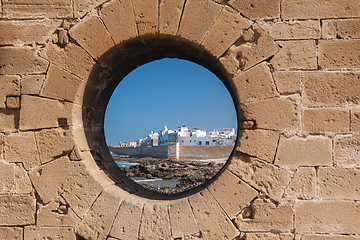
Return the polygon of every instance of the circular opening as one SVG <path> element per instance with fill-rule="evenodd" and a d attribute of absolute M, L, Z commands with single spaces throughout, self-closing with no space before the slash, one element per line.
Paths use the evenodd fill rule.
<path fill-rule="evenodd" d="M 149 189 L 169 194 L 186 191 L 202 184 L 213 177 L 222 169 L 229 157 L 235 145 L 237 129 L 236 111 L 231 97 L 228 91 L 221 81 L 211 72 L 198 64 L 185 60 L 165 58 L 148 63 L 136 69 L 126 76 L 119 84 L 112 95 L 106 110 L 104 127 L 106 140 L 110 152 L 118 167 L 135 182 Z"/>

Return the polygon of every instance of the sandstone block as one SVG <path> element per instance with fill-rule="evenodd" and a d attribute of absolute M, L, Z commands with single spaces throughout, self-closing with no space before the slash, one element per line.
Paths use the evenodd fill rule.
<path fill-rule="evenodd" d="M 333 18 L 360 17 L 360 5 L 358 1 L 354 0 L 332 0 L 328 1 L 318 0 L 284 0 L 282 3 L 282 14 L 283 18 L 288 19 L 310 19 Z"/>
<path fill-rule="evenodd" d="M 104 239 L 108 236 L 111 227 L 114 221 L 116 214 L 119 209 L 120 204 L 128 193 L 117 186 L 113 185 L 106 188 L 103 191 L 93 204 L 90 209 L 81 222 L 76 228 L 76 233 L 86 239 Z"/>
<path fill-rule="evenodd" d="M 277 130 L 284 130 L 282 129 L 291 130 L 295 130 L 299 129 L 300 125 L 300 110 L 297 103 L 295 99 L 287 98 L 276 98 L 274 99 L 270 99 L 249 103 L 244 104 L 243 109 L 245 118 L 249 120 L 254 120 L 258 128 L 270 129 Z"/>
<path fill-rule="evenodd" d="M 0 187 L 0 194 L 10 194 L 11 192 L 15 192 L 15 164 L 5 163 L 0 163 L 0 174 L 1 178 Z"/>
<path fill-rule="evenodd" d="M 360 218 L 358 217 L 360 213 L 360 202 L 342 201 L 324 201 L 320 202 L 308 201 L 298 201 L 295 206 L 295 228 L 299 233 L 304 232 L 316 232 L 337 233 L 358 234 L 360 230 L 358 227 L 360 223 Z"/>
<path fill-rule="evenodd" d="M 268 201 L 261 199 L 255 199 L 251 204 L 249 208 L 243 211 L 243 213 L 238 216 L 236 220 L 241 231 L 288 231 L 292 228 L 293 214 L 289 205 L 276 205 L 268 200 Z"/>
<path fill-rule="evenodd" d="M 233 78 L 240 101 L 240 102 L 261 100 L 278 96 L 272 76 L 268 67 L 266 63 L 262 63 L 258 65 L 243 72 L 238 71 Z"/>
<path fill-rule="evenodd" d="M 271 64 L 278 70 L 295 70 L 299 69 L 304 70 L 312 70 L 317 69 L 317 59 L 315 41 L 309 40 L 303 40 L 301 41 L 294 41 L 278 42 L 282 47 L 280 51 L 275 56 L 271 61 Z"/>
<path fill-rule="evenodd" d="M 41 88 L 45 80 L 45 76 L 43 75 L 29 75 L 21 78 L 21 94 L 38 95 L 39 95 L 40 91 Z"/>
<path fill-rule="evenodd" d="M 75 17 L 82 17 L 88 13 L 89 12 L 94 8 L 107 1 L 105 0 L 74 0 L 74 13 Z"/>
<path fill-rule="evenodd" d="M 212 1 L 208 0 L 187 0 L 184 11 L 182 16 L 178 33 L 181 36 L 192 41 L 199 43 L 203 40 L 211 26 L 213 25 L 216 19 L 219 15 L 221 13 L 222 7 Z"/>
<path fill-rule="evenodd" d="M 291 174 L 285 170 L 278 167 L 272 164 L 266 163 L 258 160 L 254 158 L 239 154 L 233 158 L 227 169 L 254 188 L 272 197 L 273 199 L 280 200 L 291 178 Z"/>
<path fill-rule="evenodd" d="M 358 69 L 360 65 L 360 40 L 356 39 L 357 40 L 319 40 L 319 66 L 323 69 L 341 69 L 345 68 L 352 69 Z"/>
<path fill-rule="evenodd" d="M 55 30 L 56 26 L 60 24 L 60 21 L 46 20 L 41 20 L 37 21 L 4 21 L 0 22 L 0 32 L 2 33 L 0 37 L 0 45 L 18 44 L 33 43 L 37 43 L 42 44 L 46 42 L 46 41 Z"/>
<path fill-rule="evenodd" d="M 276 234 L 272 233 L 246 233 L 245 238 L 247 240 L 292 240 L 294 239 L 294 235 L 289 233 L 280 233 Z"/>
<path fill-rule="evenodd" d="M 19 96 L 20 94 L 20 78 L 17 76 L 0 76 L 0 80 L 1 84 L 0 89 L 0 108 L 5 108 L 6 106 L 5 101 L 6 103 L 6 97 L 9 96 Z"/>
<path fill-rule="evenodd" d="M 279 133 L 273 131 L 261 130 L 247 130 L 243 131 L 236 150 L 247 154 L 253 156 L 255 156 L 268 162 L 273 162 L 278 144 L 279 138 Z"/>
<path fill-rule="evenodd" d="M 231 221 L 226 215 L 211 195 L 207 189 L 189 197 L 189 201 L 193 211 L 195 217 L 202 234 L 203 239 L 232 239 L 239 234 L 238 230 L 235 227 Z"/>
<path fill-rule="evenodd" d="M 63 157 L 49 163 L 43 165 L 37 168 L 30 170 L 29 175 L 32 182 L 39 196 L 44 203 L 47 203 L 56 198 L 63 191 L 64 185 L 69 176 L 69 160 L 67 157 Z"/>
<path fill-rule="evenodd" d="M 356 134 L 354 135 L 339 137 L 335 138 L 334 155 L 334 160 L 336 165 L 340 167 L 351 168 L 359 168 L 360 166 L 360 150 L 359 152 L 360 146 L 360 135 Z"/>
<path fill-rule="evenodd" d="M 46 72 L 47 66 L 48 68 L 48 63 L 44 60 L 35 55 L 35 52 L 30 48 L 26 47 L 22 48 L 10 47 L 0 47 L 0 55 L 2 56 L 0 59 L 0 66 L 2 66 L 0 69 L 0 74 L 24 74 L 29 73 L 33 74 Z"/>
<path fill-rule="evenodd" d="M 158 33 L 158 8 L 159 2 L 156 0 L 149 0 L 145 1 L 139 0 L 132 0 L 134 8 L 135 17 L 139 35 L 154 33 Z"/>
<path fill-rule="evenodd" d="M 300 167 L 295 174 L 286 191 L 286 196 L 292 198 L 311 199 L 315 198 L 317 193 L 316 190 L 316 172 L 315 168 L 307 167 Z"/>
<path fill-rule="evenodd" d="M 36 166 L 40 165 L 39 152 L 38 154 L 35 138 L 35 134 L 32 132 L 24 132 L 22 133 L 16 133 L 9 135 L 5 136 L 5 150 L 4 148 L 5 156 L 5 160 L 8 162 L 22 162 L 26 170 L 28 170 Z"/>
<path fill-rule="evenodd" d="M 69 0 L 67 5 L 59 5 L 57 4 L 53 5 L 49 4 L 37 4 L 33 2 L 28 2 L 24 4 L 9 4 L 10 2 L 3 4 L 3 15 L 11 19 L 21 19 L 38 18 L 42 19 L 43 18 L 72 18 L 72 8 L 71 3 Z"/>
<path fill-rule="evenodd" d="M 28 175 L 24 168 L 23 168 L 21 163 L 19 163 L 15 165 L 15 183 L 16 193 L 19 194 L 32 194 L 34 191 L 32 184 Z"/>
<path fill-rule="evenodd" d="M 66 5 L 70 4 L 70 1 L 68 0 L 33 0 L 5 0 L 3 1 L 6 5 L 7 3 L 12 4 L 36 4 L 53 5 Z"/>
<path fill-rule="evenodd" d="M 0 196 L 0 222 L 2 226 L 14 226 L 16 225 L 21 226 L 26 225 L 35 224 L 36 200 L 34 196 L 26 195 L 21 196 L 11 195 L 6 196 Z"/>
<path fill-rule="evenodd" d="M 160 1 L 159 6 L 159 32 L 163 34 L 171 34 L 175 35 L 177 33 L 179 25 L 181 15 L 183 11 L 184 5 L 185 0 L 166 0 L 164 1 Z"/>
<path fill-rule="evenodd" d="M 338 20 L 337 23 L 337 35 L 341 38 L 346 38 L 344 39 L 351 38 L 360 38 L 360 19 L 346 19 L 342 20 Z"/>
<path fill-rule="evenodd" d="M 331 139 L 323 137 L 310 136 L 306 138 L 296 137 L 287 138 L 282 136 L 280 139 L 279 145 L 277 153 L 275 160 L 275 164 L 285 167 L 292 168 L 296 168 L 299 166 L 317 166 L 332 165 L 332 143 Z"/>
<path fill-rule="evenodd" d="M 57 198 L 52 201 L 46 205 L 38 205 L 37 218 L 37 225 L 40 226 L 76 226 L 80 221 L 79 219 L 74 212 L 62 198 Z"/>
<path fill-rule="evenodd" d="M 20 97 L 18 96 L 8 96 L 6 99 L 6 108 L 9 109 L 19 109 L 20 107 Z"/>
<path fill-rule="evenodd" d="M 196 222 L 189 203 L 187 198 L 183 198 L 183 199 L 172 201 L 169 204 L 169 211 L 170 223 L 172 235 L 173 238 L 182 238 L 188 235 L 190 235 L 199 232 Z"/>
<path fill-rule="evenodd" d="M 281 94 L 287 95 L 294 94 L 300 94 L 301 92 L 301 84 L 303 76 L 302 72 L 293 72 L 275 71 L 277 72 L 273 72 L 273 77 L 275 81 L 277 90 Z"/>
<path fill-rule="evenodd" d="M 252 29 L 247 30 L 237 42 L 228 50 L 224 56 L 219 59 L 220 61 L 225 67 L 229 73 L 234 74 L 239 68 L 243 71 L 246 70 L 268 58 L 276 54 L 280 50 L 276 44 L 270 37 L 266 31 L 255 25 Z"/>
<path fill-rule="evenodd" d="M 336 38 L 337 30 L 337 24 L 335 20 L 322 20 L 322 38 L 325 39 L 334 39 Z"/>
<path fill-rule="evenodd" d="M 0 133 L 0 160 L 3 160 L 4 158 L 4 146 L 5 144 L 4 137 L 3 133 Z"/>
<path fill-rule="evenodd" d="M 334 106 L 343 105 L 347 106 L 347 105 L 351 104 L 355 105 L 360 104 L 360 99 L 359 95 L 360 87 L 358 83 L 360 78 L 360 73 L 335 73 L 315 72 L 313 73 L 307 72 L 303 74 L 304 78 L 303 80 L 305 96 L 306 103 L 313 106 L 330 105 Z"/>
<path fill-rule="evenodd" d="M 59 239 L 76 240 L 76 237 L 74 232 L 72 228 L 70 227 L 44 227 L 26 226 L 24 230 L 24 239 L 28 240 L 33 239 L 39 240 L 42 239 Z"/>
<path fill-rule="evenodd" d="M 354 169 L 332 168 L 320 168 L 318 176 L 319 178 L 319 185 L 320 189 L 319 194 L 321 199 L 339 199 L 360 200 L 360 169 Z"/>
<path fill-rule="evenodd" d="M 74 38 L 93 58 L 97 59 L 102 55 L 109 49 L 115 45 L 112 39 L 104 26 L 98 17 L 94 16 L 90 16 L 85 18 L 82 22 L 71 28 L 70 32 L 70 36 Z"/>
<path fill-rule="evenodd" d="M 219 57 L 224 54 L 225 51 L 241 36 L 245 29 L 249 28 L 250 24 L 248 20 L 244 18 L 239 14 L 230 8 L 226 7 L 221 12 L 208 32 L 202 43 L 203 46 L 211 53 L 215 56 Z"/>
<path fill-rule="evenodd" d="M 83 49 L 77 45 L 72 43 L 67 44 L 64 48 L 52 43 L 49 43 L 46 48 L 45 51 L 46 58 L 53 63 L 66 70 L 83 79 L 83 80 L 87 80 L 95 63 L 91 56 Z"/>
<path fill-rule="evenodd" d="M 351 111 L 351 131 L 356 132 L 360 132 L 360 110 L 355 110 Z"/>
<path fill-rule="evenodd" d="M 312 20 L 308 20 L 304 21 L 281 22 L 279 22 L 275 23 L 271 28 L 269 32 L 271 37 L 276 40 L 285 40 L 306 39 L 318 39 L 322 36 L 320 36 L 321 31 L 320 26 L 320 21 Z"/>
<path fill-rule="evenodd" d="M 130 195 L 121 203 L 119 211 L 118 211 L 113 224 L 109 235 L 117 239 L 138 239 L 138 234 L 141 218 L 143 208 L 145 200 L 134 195 Z"/>
<path fill-rule="evenodd" d="M 0 109 L 0 131 L 5 131 L 18 129 L 19 127 L 19 110 L 17 109 Z"/>
<path fill-rule="evenodd" d="M 280 14 L 280 1 L 278 0 L 244 0 L 246 1 L 240 0 L 230 0 L 229 4 L 236 9 L 241 13 L 247 17 L 251 19 L 269 19 L 278 17 Z"/>
<path fill-rule="evenodd" d="M 152 239 L 171 239 L 170 227 L 168 207 L 168 201 L 149 201 L 145 203 L 143 210 L 139 233 L 139 240 Z"/>
<path fill-rule="evenodd" d="M 129 39 L 133 37 L 137 36 L 137 28 L 132 4 L 131 0 L 121 0 L 117 1 L 109 2 L 111 3 L 105 5 L 101 11 L 100 16 L 113 39 L 116 44 Z"/>
<path fill-rule="evenodd" d="M 330 236 L 323 234 L 325 235 L 307 235 L 302 237 L 301 240 L 358 240 L 359 238 L 360 237 L 353 236 L 335 235 Z"/>
<path fill-rule="evenodd" d="M 81 104 L 83 99 L 82 98 L 84 91 L 86 83 L 77 77 L 63 70 L 52 64 L 51 64 L 47 74 L 47 78 L 41 90 L 40 95 L 46 97 L 62 100 L 66 100 L 77 103 Z"/>
<path fill-rule="evenodd" d="M 1 238 L 5 240 L 7 239 L 18 240 L 22 240 L 23 238 L 23 229 L 19 227 L 0 227 L 0 234 Z"/>
<path fill-rule="evenodd" d="M 308 109 L 304 111 L 304 130 L 311 133 L 315 133 L 334 132 L 332 133 L 341 132 L 349 132 L 350 128 L 350 119 L 349 112 L 345 110 L 329 109 Z"/>
<path fill-rule="evenodd" d="M 259 193 L 232 173 L 226 170 L 208 187 L 208 189 L 212 195 L 221 206 L 230 218 L 234 219 L 238 213 L 248 205 Z M 231 188 L 226 187 L 231 185 Z"/>

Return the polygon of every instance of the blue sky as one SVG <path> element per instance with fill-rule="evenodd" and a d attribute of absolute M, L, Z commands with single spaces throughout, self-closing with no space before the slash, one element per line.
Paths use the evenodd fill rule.
<path fill-rule="evenodd" d="M 189 61 L 177 59 L 170 59 L 166 58 L 148 63 L 136 69 L 124 78 L 117 87 L 112 96 L 107 107 L 104 124 L 106 140 L 108 145 L 117 145 L 119 141 L 125 142 L 136 141 L 137 139 L 146 137 L 151 130 L 156 131 L 163 129 L 165 125 L 170 129 L 176 129 L 178 126 L 185 125 L 192 129 L 196 127 L 207 131 L 215 129 L 221 129 L 225 127 L 231 127 L 236 128 L 237 124 L 235 107 L 229 93 L 224 85 L 215 75 L 205 68 Z"/>

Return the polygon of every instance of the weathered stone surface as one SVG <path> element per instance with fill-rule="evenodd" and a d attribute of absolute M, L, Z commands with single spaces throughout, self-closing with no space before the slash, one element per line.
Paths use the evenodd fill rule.
<path fill-rule="evenodd" d="M 104 22 L 105 25 L 113 39 L 116 44 L 129 39 L 133 37 L 137 36 L 137 28 L 132 4 L 131 0 L 121 0 L 115 1 L 109 3 L 104 6 L 100 13 L 101 18 Z"/>
<path fill-rule="evenodd" d="M 351 113 L 351 131 L 356 132 L 360 132 L 360 110 L 352 110 Z"/>
<path fill-rule="evenodd" d="M 178 34 L 183 37 L 192 41 L 199 43 L 203 40 L 211 26 L 213 25 L 216 19 L 219 15 L 221 13 L 222 7 L 212 1 L 208 0 L 187 0 L 180 24 Z"/>
<path fill-rule="evenodd" d="M 360 19 L 345 19 L 343 20 L 338 20 L 337 23 L 337 35 L 341 38 L 360 38 Z"/>
<path fill-rule="evenodd" d="M 134 8 L 135 18 L 138 30 L 139 35 L 154 33 L 158 33 L 158 7 L 159 3 L 158 0 L 149 0 L 145 1 L 139 0 L 132 0 Z"/>
<path fill-rule="evenodd" d="M 341 69 L 345 68 L 350 69 L 359 69 L 360 63 L 360 40 L 319 40 L 319 66 L 323 69 Z"/>
<path fill-rule="evenodd" d="M 304 40 L 300 41 L 292 41 L 276 42 L 283 47 L 281 49 L 275 56 L 271 61 L 271 64 L 278 70 L 299 70 L 297 69 L 306 70 L 312 70 L 317 69 L 317 59 L 315 41 L 309 40 Z"/>
<path fill-rule="evenodd" d="M 317 193 L 316 190 L 316 181 L 317 181 L 316 177 L 316 172 L 315 168 L 307 167 L 300 167 L 295 174 L 286 191 L 286 196 L 291 198 L 295 198 L 310 199 L 315 198 Z"/>
<path fill-rule="evenodd" d="M 72 8 L 71 3 L 72 2 L 68 1 L 67 5 L 51 4 L 43 4 L 45 3 L 38 4 L 34 2 L 28 2 L 21 4 L 12 4 L 11 5 L 9 1 L 3 4 L 3 15 L 11 19 L 21 19 L 38 18 L 42 19 L 43 18 L 68 18 L 72 17 Z"/>
<path fill-rule="evenodd" d="M 293 72 L 275 71 L 277 72 L 273 72 L 273 77 L 275 81 L 277 90 L 281 94 L 287 95 L 290 94 L 300 94 L 301 92 L 301 84 L 303 76 L 303 72 Z"/>
<path fill-rule="evenodd" d="M 300 110 L 297 103 L 295 99 L 289 98 L 277 98 L 275 99 L 262 100 L 256 102 L 248 103 L 244 104 L 243 109 L 245 118 L 249 120 L 254 120 L 258 128 L 280 130 L 284 129 L 289 130 L 296 130 L 300 128 Z"/>
<path fill-rule="evenodd" d="M 9 109 L 19 109 L 20 107 L 20 97 L 18 96 L 8 96 L 6 99 L 6 108 Z"/>
<path fill-rule="evenodd" d="M 179 26 L 180 18 L 183 11 L 184 4 L 185 0 L 167 0 L 163 1 L 160 1 L 159 6 L 159 32 L 163 34 L 176 34 L 178 30 Z"/>
<path fill-rule="evenodd" d="M 0 131 L 9 131 L 14 130 L 19 128 L 19 110 L 17 109 L 0 109 Z"/>
<path fill-rule="evenodd" d="M 238 154 L 237 156 L 233 158 L 229 166 L 228 165 L 228 170 L 235 174 L 241 179 L 258 190 L 269 195 L 274 199 L 279 200 L 283 194 L 287 185 L 290 181 L 291 175 L 290 173 L 272 164 L 266 163 L 250 157 Z"/>
<path fill-rule="evenodd" d="M 310 136 L 305 138 L 298 137 L 294 137 L 288 138 L 282 136 L 280 139 L 279 145 L 277 153 L 275 160 L 275 164 L 285 167 L 292 168 L 296 168 L 299 166 L 327 166 L 332 165 L 332 143 L 331 139 L 323 137 Z"/>
<path fill-rule="evenodd" d="M 53 239 L 61 239 L 72 240 L 76 240 L 76 236 L 71 227 L 44 227 L 26 226 L 24 230 L 24 239 Z"/>
<path fill-rule="evenodd" d="M 240 230 L 243 231 L 287 231 L 291 230 L 292 226 L 293 218 L 293 214 L 289 205 L 276 205 L 270 201 L 261 199 L 255 199 L 251 204 L 249 208 L 244 210 L 237 218 L 236 220 Z"/>
<path fill-rule="evenodd" d="M 19 163 L 15 165 L 15 185 L 16 193 L 19 194 L 30 194 L 34 192 L 34 190 L 32 186 L 32 184 L 28 175 L 24 168 L 23 168 L 21 163 Z"/>
<path fill-rule="evenodd" d="M 40 92 L 40 90 L 45 80 L 45 76 L 43 75 L 29 75 L 21 78 L 21 91 L 20 89 L 21 94 L 38 95 Z"/>
<path fill-rule="evenodd" d="M 76 233 L 86 239 L 105 239 L 108 235 L 115 218 L 115 216 L 119 208 L 120 204 L 123 200 L 128 194 L 127 192 L 121 189 L 117 186 L 113 185 L 106 188 L 103 191 L 93 204 L 90 209 L 81 222 L 76 228 Z"/>
<path fill-rule="evenodd" d="M 189 201 L 193 211 L 195 217 L 202 234 L 203 239 L 232 239 L 239 234 L 238 231 L 211 195 L 207 189 L 189 197 Z"/>
<path fill-rule="evenodd" d="M 168 201 L 147 201 L 144 206 L 142 216 L 139 233 L 139 240 L 154 239 L 171 239 L 170 227 L 168 207 Z"/>
<path fill-rule="evenodd" d="M 15 164 L 7 163 L 0 163 L 0 174 L 1 178 L 0 185 L 0 194 L 10 194 L 11 192 L 15 192 Z"/>
<path fill-rule="evenodd" d="M 38 194 L 41 199 L 45 204 L 56 198 L 63 190 L 65 183 L 66 185 L 66 180 L 69 176 L 69 160 L 67 157 L 63 157 L 49 163 L 43 165 L 37 168 L 32 169 L 29 173 L 30 178 Z"/>
<path fill-rule="evenodd" d="M 70 36 L 74 38 L 90 55 L 96 59 L 102 55 L 109 49 L 115 45 L 112 39 L 104 26 L 98 17 L 94 16 L 90 16 L 85 18 L 81 23 L 71 28 L 70 32 Z M 98 43 L 101 42 L 101 44 Z"/>
<path fill-rule="evenodd" d="M 221 12 L 208 32 L 202 43 L 203 46 L 211 53 L 215 56 L 219 57 L 224 54 L 225 51 L 243 34 L 244 30 L 250 27 L 250 24 L 248 20 L 244 18 L 238 13 L 226 6 Z"/>
<path fill-rule="evenodd" d="M 169 212 L 170 222 L 172 237 L 175 238 L 182 238 L 188 235 L 190 235 L 199 232 L 193 213 L 187 198 L 177 200 L 169 202 Z"/>
<path fill-rule="evenodd" d="M 53 160 L 61 156 L 66 155 L 70 153 L 74 146 L 74 142 L 72 138 L 72 134 L 70 131 L 59 128 L 57 129 L 45 129 L 35 133 L 38 148 L 40 157 L 42 164 Z"/>
<path fill-rule="evenodd" d="M 271 28 L 269 32 L 270 35 L 273 39 L 278 40 L 285 40 L 306 39 L 318 39 L 321 37 L 320 32 L 321 34 L 320 21 L 312 20 L 307 20 L 305 21 L 280 22 L 275 23 Z"/>
<path fill-rule="evenodd" d="M 82 17 L 87 13 L 91 11 L 91 9 L 92 9 L 106 1 L 107 0 L 74 0 L 74 13 L 75 17 Z"/>
<path fill-rule="evenodd" d="M 289 233 L 280 233 L 276 234 L 272 233 L 246 233 L 245 238 L 247 240 L 292 240 L 294 239 L 294 235 Z"/>
<path fill-rule="evenodd" d="M 221 174 L 221 176 L 216 179 L 216 181 L 209 186 L 208 189 L 212 195 L 224 210 L 231 219 L 235 218 L 237 214 L 251 202 L 258 194 L 258 192 L 240 179 L 232 173 L 226 170 Z M 228 188 L 229 185 L 232 188 Z"/>
<path fill-rule="evenodd" d="M 286 19 L 310 19 L 333 18 L 360 17 L 360 3 L 356 0 L 332 0 L 328 1 L 320 0 L 284 0 L 282 3 L 282 16 Z"/>
<path fill-rule="evenodd" d="M 47 74 L 47 78 L 41 90 L 40 95 L 46 97 L 62 100 L 66 100 L 80 104 L 83 101 L 82 96 L 83 96 L 86 83 L 77 77 L 63 70 L 52 64 L 49 69 Z"/>
<path fill-rule="evenodd" d="M 229 73 L 234 74 L 239 68 L 244 71 L 249 68 L 276 54 L 280 50 L 276 44 L 270 37 L 267 32 L 260 28 L 259 26 L 255 25 L 251 29 L 247 30 L 237 42 L 228 50 L 224 56 L 219 59 Z"/>
<path fill-rule="evenodd" d="M 17 76 L 0 76 L 0 84 L 1 82 L 0 89 L 0 108 L 6 108 L 6 104 L 5 104 L 7 95 L 8 96 L 16 96 L 20 95 L 20 78 Z"/>
<path fill-rule="evenodd" d="M 138 235 L 142 212 L 144 204 L 146 200 L 135 195 L 131 195 L 121 202 L 119 211 L 118 211 L 113 224 L 110 232 L 110 236 L 114 237 L 117 239 L 138 239 Z"/>
<path fill-rule="evenodd" d="M 0 234 L 1 238 L 5 240 L 7 239 L 18 240 L 22 240 L 23 238 L 23 229 L 19 227 L 0 227 Z"/>
<path fill-rule="evenodd" d="M 45 54 L 47 59 L 53 63 L 70 72 L 84 80 L 87 80 L 95 63 L 91 56 L 83 49 L 77 45 L 72 43 L 67 44 L 64 48 L 52 43 L 49 43 L 46 48 Z"/>
<path fill-rule="evenodd" d="M 323 234 L 325 235 L 307 235 L 302 237 L 301 240 L 359 240 L 359 237 L 354 236 L 338 235 L 334 235 L 330 236 Z"/>
<path fill-rule="evenodd" d="M 348 110 L 326 109 L 306 109 L 304 112 L 304 130 L 308 132 L 313 133 L 334 132 L 332 133 L 341 132 L 349 132 L 350 128 L 350 115 Z"/>
<path fill-rule="evenodd" d="M 354 169 L 332 168 L 319 168 L 318 179 L 319 177 L 319 197 L 323 199 L 339 199 L 360 200 L 360 169 Z"/>
<path fill-rule="evenodd" d="M 337 30 L 337 25 L 335 20 L 322 20 L 322 38 L 325 39 L 334 39 L 336 38 Z"/>
<path fill-rule="evenodd" d="M 275 87 L 274 81 L 271 74 L 269 69 L 266 63 L 262 63 L 252 68 L 251 68 L 244 72 L 238 71 L 233 78 L 239 98 L 240 102 L 261 100 L 278 96 Z"/>
<path fill-rule="evenodd" d="M 273 162 L 278 144 L 279 138 L 279 133 L 274 131 L 262 130 L 246 130 L 241 133 L 241 138 L 240 138 L 238 146 L 236 150 L 247 154 L 253 156 L 255 156 L 268 162 Z"/>
<path fill-rule="evenodd" d="M 324 201 L 320 202 L 308 201 L 298 201 L 295 206 L 295 228 L 299 233 L 304 232 L 311 232 L 340 233 L 359 234 L 360 230 L 359 228 L 360 220 L 359 216 L 360 212 L 360 202 L 344 201 Z"/>
<path fill-rule="evenodd" d="M 360 78 L 360 73 L 340 73 L 312 72 L 303 73 L 304 78 L 303 79 L 305 98 L 307 105 L 316 106 L 326 105 L 335 106 L 344 105 L 346 106 L 350 104 L 355 105 L 360 103 L 360 97 L 358 93 L 360 92 L 359 80 Z"/>
<path fill-rule="evenodd" d="M 4 21 L 0 22 L 0 32 L 2 33 L 0 37 L 0 44 L 3 45 L 12 44 L 35 43 L 45 43 L 46 41 L 55 30 L 60 21 L 44 20 L 40 20 L 38 21 Z"/>
<path fill-rule="evenodd" d="M 74 212 L 62 198 L 57 198 L 50 202 L 46 205 L 40 205 L 38 206 L 37 215 L 37 225 L 40 226 L 76 226 L 80 221 L 79 219 Z"/>
<path fill-rule="evenodd" d="M 236 9 L 241 13 L 247 17 L 251 19 L 261 19 L 266 18 L 264 19 L 274 18 L 278 17 L 280 14 L 280 1 L 278 0 L 232 0 L 228 3 Z"/>
<path fill-rule="evenodd" d="M 44 60 L 35 55 L 35 51 L 28 47 L 19 48 L 13 47 L 0 47 L 0 66 L 2 66 L 0 69 L 0 74 L 23 74 L 30 73 L 34 74 L 39 73 L 44 73 L 48 67 L 48 63 Z"/>
<path fill-rule="evenodd" d="M 26 195 L 21 196 L 11 195 L 6 196 L 0 196 L 0 222 L 2 226 L 11 226 L 20 225 L 18 226 L 24 225 L 35 224 L 36 200 L 34 196 Z"/>
<path fill-rule="evenodd" d="M 335 154 L 334 159 L 336 165 L 341 167 L 350 168 L 359 168 L 360 166 L 360 150 L 359 152 L 360 146 L 360 135 L 356 134 L 353 135 L 347 136 L 340 136 L 336 138 L 335 137 L 334 156 Z"/>

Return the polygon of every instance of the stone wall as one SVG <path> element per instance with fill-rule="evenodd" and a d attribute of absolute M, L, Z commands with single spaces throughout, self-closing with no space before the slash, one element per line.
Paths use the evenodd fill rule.
<path fill-rule="evenodd" d="M 356 0 L 87 0 L 0 0 L 0 13 L 0 236 L 4 239 L 221 239 L 326 240 L 360 240 L 360 94 L 360 2 Z M 174 196 L 168 196 L 146 191 L 126 178 L 116 167 L 106 147 L 103 129 L 103 118 L 108 100 L 120 80 L 137 66 L 162 57 L 176 57 L 190 60 L 206 67 L 219 76 L 233 97 L 237 110 L 240 129 L 236 149 L 223 172 L 212 181 L 189 192 Z"/>
<path fill-rule="evenodd" d="M 153 147 L 135 147 L 137 148 L 131 147 L 109 147 L 110 151 L 116 154 L 133 156 L 137 157 L 144 156 L 150 156 L 150 157 L 166 159 L 168 158 L 168 146 L 155 146 Z"/>
<path fill-rule="evenodd" d="M 234 146 L 208 146 L 204 145 L 206 146 L 180 146 L 179 149 L 179 159 L 182 160 L 213 159 L 228 159 L 231 154 L 231 153 L 234 148 Z"/>

